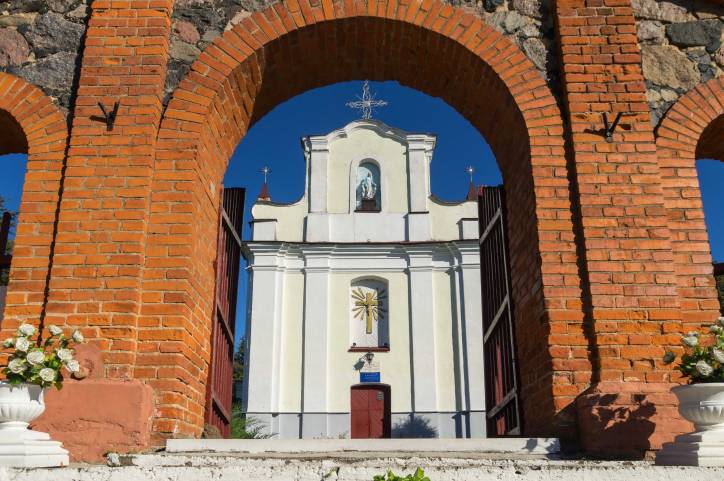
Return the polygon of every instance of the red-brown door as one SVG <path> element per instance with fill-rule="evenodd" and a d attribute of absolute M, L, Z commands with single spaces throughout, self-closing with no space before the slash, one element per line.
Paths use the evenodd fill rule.
<path fill-rule="evenodd" d="M 522 434 L 518 380 L 513 319 L 513 306 L 510 289 L 510 272 L 508 262 L 505 199 L 503 186 L 496 187 L 480 187 L 478 191 L 478 207 L 480 227 L 480 241 L 481 281 L 484 331 L 483 348 L 485 363 L 485 378 L 487 433 L 488 437 L 518 435 Z"/>
<path fill-rule="evenodd" d="M 229 437 L 231 429 L 232 405 L 234 337 L 237 297 L 238 280 L 240 268 L 241 248 L 245 190 L 241 188 L 224 188 L 222 195 L 222 205 L 220 206 L 218 240 L 217 244 L 215 305 L 212 338 L 211 364 L 207 384 L 205 422 L 218 428 L 223 437 Z"/>
<path fill-rule="evenodd" d="M 351 438 L 386 438 L 390 437 L 390 391 L 389 386 L 354 386 L 351 390 Z"/>

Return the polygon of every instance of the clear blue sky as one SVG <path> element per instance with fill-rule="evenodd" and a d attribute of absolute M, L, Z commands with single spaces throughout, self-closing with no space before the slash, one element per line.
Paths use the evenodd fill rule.
<path fill-rule="evenodd" d="M 300 142 L 301 136 L 327 133 L 359 118 L 358 112 L 345 107 L 346 102 L 360 95 L 362 82 L 346 82 L 309 91 L 278 106 L 255 124 L 236 149 L 225 178 L 225 185 L 231 187 L 247 187 L 247 221 L 249 208 L 258 194 L 262 179 L 259 169 L 266 165 L 271 168 L 270 189 L 273 200 L 280 202 L 294 202 L 302 195 L 304 187 L 304 163 Z M 442 101 L 392 82 L 371 82 L 371 87 L 377 98 L 388 101 L 389 105 L 378 110 L 374 117 L 392 126 L 414 132 L 430 132 L 439 136 L 431 167 L 432 192 L 445 200 L 460 200 L 467 192 L 468 178 L 463 168 L 470 163 L 476 168 L 475 181 L 479 184 L 495 185 L 501 182 L 500 175 L 489 147 L 475 129 L 453 109 Z M 724 262 L 724 163 L 708 160 L 697 162 L 707 224 L 714 259 Z M 7 208 L 17 210 L 20 199 L 25 156 L 9 155 L 1 159 L 0 193 L 6 200 Z M 245 314 L 246 275 L 242 272 L 237 320 L 237 337 L 242 333 Z M 249 239 L 248 223 L 245 228 L 244 238 Z"/>

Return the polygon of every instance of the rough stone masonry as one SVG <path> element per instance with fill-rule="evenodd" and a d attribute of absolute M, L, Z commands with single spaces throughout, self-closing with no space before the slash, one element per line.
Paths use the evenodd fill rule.
<path fill-rule="evenodd" d="M 659 1 L 655 0 L 633 0 L 641 49 L 652 121 L 656 125 L 667 110 L 683 93 L 700 83 L 722 75 L 724 67 L 724 50 L 721 45 L 724 32 L 724 5 L 702 0 Z M 40 87 L 65 110 L 70 106 L 73 82 L 79 67 L 78 58 L 89 13 L 89 0 L 13 0 L 0 3 L 0 69 L 17 75 Z M 189 70 L 192 63 L 213 40 L 245 18 L 272 5 L 277 0 L 175 0 L 165 90 L 166 100 Z M 452 0 L 451 4 L 470 11 L 515 41 L 540 71 L 545 72 L 552 89 L 559 96 L 559 73 L 552 0 Z"/>

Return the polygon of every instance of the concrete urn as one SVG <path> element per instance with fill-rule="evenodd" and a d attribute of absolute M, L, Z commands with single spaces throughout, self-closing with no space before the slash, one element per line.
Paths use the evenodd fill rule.
<path fill-rule="evenodd" d="M 656 456 L 656 463 L 662 465 L 720 466 L 724 466 L 724 383 L 699 383 L 673 387 L 672 391 L 678 398 L 680 415 L 695 424 L 695 432 L 676 436 L 673 442 L 665 443 Z"/>
<path fill-rule="evenodd" d="M 50 439 L 49 434 L 29 429 L 29 424 L 45 412 L 44 395 L 44 389 L 38 385 L 23 383 L 19 385 L 12 385 L 8 382 L 0 381 L 0 466 L 19 467 L 52 467 L 67 466 L 69 462 L 68 451 L 62 448 L 61 443 Z"/>
<path fill-rule="evenodd" d="M 722 430 L 724 433 L 724 383 L 696 383 L 698 384 L 683 385 L 672 388 L 672 392 L 676 395 L 679 401 L 679 412 L 686 419 L 694 423 L 697 431 Z"/>
<path fill-rule="evenodd" d="M 0 384 L 0 437 L 7 435 L 9 430 L 23 430 L 27 429 L 30 423 L 41 415 L 45 410 L 45 406 L 43 397 L 44 391 L 42 387 L 37 385 L 24 383 L 14 386 L 7 382 L 2 381 Z"/>

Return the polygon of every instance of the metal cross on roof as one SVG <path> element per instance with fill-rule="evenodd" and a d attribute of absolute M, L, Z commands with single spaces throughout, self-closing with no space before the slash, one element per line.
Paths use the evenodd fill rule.
<path fill-rule="evenodd" d="M 273 171 L 268 166 L 264 166 L 263 168 L 258 171 L 264 175 L 264 182 L 266 185 L 267 181 L 268 174 L 269 174 Z"/>
<path fill-rule="evenodd" d="M 389 104 L 388 102 L 381 100 L 376 100 L 373 93 L 370 92 L 369 85 L 369 81 L 365 80 L 363 86 L 362 96 L 356 101 L 347 102 L 346 106 L 356 109 L 360 109 L 362 114 L 362 119 L 371 119 L 375 107 L 383 107 Z"/>
<path fill-rule="evenodd" d="M 465 168 L 465 171 L 469 174 L 471 184 L 473 181 L 473 175 L 475 171 L 475 168 L 471 165 L 470 165 Z"/>

